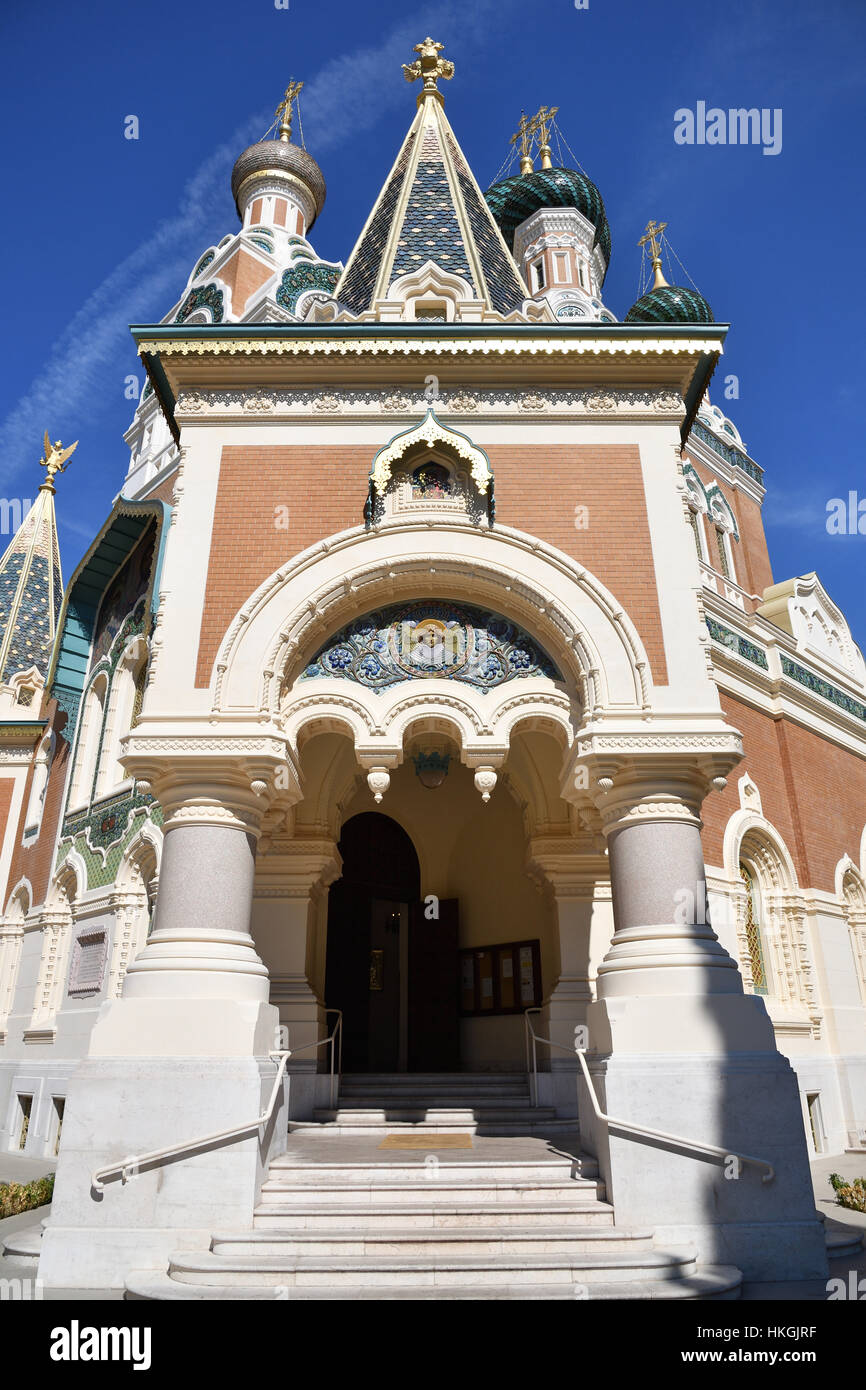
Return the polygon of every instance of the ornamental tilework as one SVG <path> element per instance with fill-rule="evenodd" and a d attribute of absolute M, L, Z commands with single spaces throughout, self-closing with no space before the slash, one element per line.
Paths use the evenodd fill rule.
<path fill-rule="evenodd" d="M 332 677 L 353 681 L 377 691 L 401 682 L 433 677 L 461 681 L 484 691 L 514 679 L 542 676 L 559 681 L 562 677 L 553 662 L 520 627 L 500 615 L 468 605 L 430 601 L 393 605 L 371 613 L 347 625 L 326 643 L 300 678 Z"/>
<path fill-rule="evenodd" d="M 283 274 L 281 283 L 276 293 L 276 302 L 293 314 L 301 295 L 309 289 L 315 289 L 323 292 L 328 296 L 332 296 L 341 272 L 338 267 L 321 262 L 314 264 L 303 262 L 294 265 Z"/>
<path fill-rule="evenodd" d="M 176 315 L 174 322 L 179 323 L 185 322 L 193 313 L 202 308 L 210 309 L 213 323 L 221 323 L 224 316 L 224 299 L 223 292 L 215 284 L 210 284 L 203 287 L 192 289 Z"/>
<path fill-rule="evenodd" d="M 200 260 L 196 267 L 193 275 L 193 279 L 197 278 L 215 259 L 215 251 L 209 251 Z"/>
<path fill-rule="evenodd" d="M 739 467 L 757 482 L 761 483 L 763 478 L 763 470 L 737 448 L 727 445 L 702 425 L 699 421 L 694 421 L 690 432 L 707 444 L 721 457 L 731 465 Z"/>
<path fill-rule="evenodd" d="M 479 292 L 470 269 L 468 253 L 451 193 L 439 139 L 434 129 L 428 128 L 424 134 L 421 152 L 410 191 L 400 232 L 391 276 L 392 280 L 417 269 L 429 259 L 443 269 L 461 276 L 469 281 L 476 296 Z"/>
<path fill-rule="evenodd" d="M 73 827 L 69 821 L 64 827 L 64 837 L 58 848 L 55 865 L 55 872 L 74 849 L 86 866 L 88 889 L 110 885 L 115 881 L 125 851 L 148 819 L 157 826 L 161 826 L 163 821 L 162 807 L 140 794 L 125 799 L 126 810 L 123 829 L 104 854 L 98 851 L 105 848 L 88 831 Z M 120 804 L 105 802 L 88 820 L 120 813 Z"/>
<path fill-rule="evenodd" d="M 63 592 L 52 492 L 42 487 L 0 562 L 0 679 L 7 679 L 17 672 L 35 666 L 43 675 L 47 673 Z"/>
<path fill-rule="evenodd" d="M 415 132 L 411 132 L 407 138 L 390 179 L 384 189 L 341 282 L 339 298 L 352 313 L 358 314 L 369 308 L 375 288 L 382 257 L 389 235 L 396 205 L 405 179 L 407 167 L 415 139 Z"/>
<path fill-rule="evenodd" d="M 786 656 L 781 655 L 782 673 L 861 720 L 866 721 L 866 706 L 816 674 L 803 667 Z"/>
<path fill-rule="evenodd" d="M 471 230 L 482 267 L 491 304 L 498 312 L 507 313 L 519 307 L 526 296 L 526 289 L 503 250 L 491 212 L 478 191 L 456 141 L 446 131 L 446 136 Z"/>
<path fill-rule="evenodd" d="M 711 618 L 707 618 L 707 626 L 712 639 L 762 669 L 768 670 L 768 661 L 764 651 L 744 637 Z"/>

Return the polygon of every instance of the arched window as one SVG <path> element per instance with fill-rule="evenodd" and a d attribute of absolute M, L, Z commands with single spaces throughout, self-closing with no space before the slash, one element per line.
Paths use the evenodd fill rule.
<path fill-rule="evenodd" d="M 740 876 L 746 890 L 745 921 L 746 942 L 748 952 L 753 992 L 765 995 L 769 992 L 769 981 L 762 932 L 762 907 L 761 896 L 757 881 L 751 869 L 741 861 L 740 866 Z"/>
<path fill-rule="evenodd" d="M 147 644 L 144 638 L 136 637 L 128 646 L 117 667 L 112 683 L 96 789 L 96 796 L 103 796 L 126 779 L 127 775 L 119 760 L 122 740 L 130 730 L 136 716 L 136 705 L 140 684 L 143 697 L 143 682 L 147 656 Z"/>
<path fill-rule="evenodd" d="M 444 465 L 434 462 L 426 462 L 416 467 L 412 474 L 412 497 L 446 497 L 452 494 L 453 488 L 449 471 Z"/>
<path fill-rule="evenodd" d="M 30 896 L 28 886 L 22 883 L 14 892 L 4 919 L 0 924 L 0 1042 L 5 1041 L 6 1028 L 14 1002 L 24 931 L 24 922 L 30 907 Z"/>
<path fill-rule="evenodd" d="M 720 571 L 725 578 L 735 583 L 736 581 L 733 565 L 733 560 L 730 534 L 716 521 L 715 528 L 719 557 Z"/>
<path fill-rule="evenodd" d="M 845 874 L 842 881 L 842 894 L 846 919 L 849 929 L 852 951 L 861 997 L 866 1003 L 866 881 L 852 865 Z"/>
<path fill-rule="evenodd" d="M 100 673 L 93 681 L 85 697 L 69 800 L 70 807 L 89 803 L 100 747 L 108 685 L 106 673 Z"/>
<path fill-rule="evenodd" d="M 24 827 L 24 842 L 30 844 L 38 838 L 43 815 L 45 798 L 50 770 L 55 748 L 55 735 L 52 730 L 41 741 L 35 758 L 30 793 Z"/>

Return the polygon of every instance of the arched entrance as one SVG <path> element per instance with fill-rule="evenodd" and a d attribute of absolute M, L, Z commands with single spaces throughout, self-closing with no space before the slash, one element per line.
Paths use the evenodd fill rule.
<path fill-rule="evenodd" d="M 439 901 L 437 918 L 427 919 L 420 897 L 420 867 L 412 840 L 396 821 L 378 812 L 363 812 L 345 822 L 339 843 L 344 874 L 329 890 L 325 994 L 329 1006 L 343 1010 L 343 1065 L 346 1072 L 447 1071 L 459 1065 L 458 986 L 457 963 L 457 901 Z"/>

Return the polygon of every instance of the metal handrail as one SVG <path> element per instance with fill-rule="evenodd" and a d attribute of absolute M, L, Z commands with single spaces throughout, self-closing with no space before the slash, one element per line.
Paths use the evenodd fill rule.
<path fill-rule="evenodd" d="M 542 1013 L 540 1006 L 534 1006 L 525 1011 L 525 1043 L 527 1066 L 530 1082 L 530 1102 L 533 1107 L 538 1107 L 537 1062 L 537 1052 L 536 1043 L 541 1042 L 565 1052 L 569 1055 L 574 1055 L 574 1049 L 565 1046 L 536 1033 L 529 1018 L 530 1013 Z M 531 1067 L 530 1064 L 530 1045 L 531 1047 Z"/>
<path fill-rule="evenodd" d="M 331 1044 L 330 1065 L 330 1108 L 335 1108 L 342 1070 L 342 1024 L 343 1018 L 342 1011 L 338 1009 L 325 1009 L 325 1016 L 332 1014 L 337 1015 L 337 1022 L 331 1034 L 320 1040 L 305 1045 L 292 1051 L 287 1055 L 292 1056 L 309 1049 L 317 1049 L 326 1044 Z M 335 1049 L 337 1057 L 337 1065 L 335 1073 Z"/>
<path fill-rule="evenodd" d="M 338 1017 L 334 1030 L 328 1037 L 297 1049 L 288 1049 L 269 1052 L 270 1058 L 279 1062 L 267 1106 L 256 1118 L 247 1123 L 207 1134 L 192 1140 L 129 1157 L 94 1171 L 91 1177 L 91 1189 L 99 1194 L 103 1191 L 105 1182 L 113 1175 L 119 1174 L 123 1185 L 143 1166 L 160 1164 L 169 1158 L 213 1144 L 225 1142 L 250 1133 L 268 1122 L 271 1118 L 282 1083 L 287 1063 L 292 1056 L 311 1047 L 317 1048 L 331 1042 L 331 1094 L 333 1107 L 335 1096 L 335 1079 L 338 1085 L 342 1061 L 342 1012 L 326 1009 L 325 1014 L 335 1013 Z M 338 1049 L 338 1070 L 335 1078 L 334 1057 L 335 1045 Z"/>
<path fill-rule="evenodd" d="M 534 1081 L 531 1073 L 531 1092 L 536 1098 L 531 1102 L 537 1106 L 537 1062 L 536 1041 L 544 1042 L 576 1056 L 588 1091 L 593 1111 L 597 1119 L 606 1125 L 625 1132 L 661 1140 L 697 1152 L 724 1158 L 732 1157 L 743 1163 L 749 1163 L 767 1170 L 762 1176 L 762 1182 L 767 1183 L 775 1178 L 775 1167 L 767 1160 L 701 1141 L 693 1140 L 610 1116 L 601 1110 L 586 1060 L 586 1050 L 578 1048 L 571 1049 L 535 1034 L 528 1014 L 541 1011 L 538 1007 L 525 1011 L 527 1054 L 528 1059 L 529 1033 L 533 1040 L 532 1048 L 533 1066 L 535 1070 Z"/>

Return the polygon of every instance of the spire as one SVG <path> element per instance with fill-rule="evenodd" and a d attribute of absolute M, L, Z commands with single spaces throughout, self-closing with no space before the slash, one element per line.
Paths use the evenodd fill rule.
<path fill-rule="evenodd" d="M 408 82 L 423 78 L 417 113 L 397 158 L 355 246 L 334 294 L 353 314 L 361 314 L 386 297 L 391 284 L 401 276 L 421 268 L 428 261 L 468 282 L 475 299 L 496 312 L 507 313 L 520 307 L 528 292 L 449 124 L 436 80 L 453 75 L 453 65 L 438 57 L 441 46 L 428 39 L 416 47 L 422 58 L 404 69 Z"/>
<path fill-rule="evenodd" d="M 652 219 L 647 225 L 645 234 L 638 242 L 639 248 L 649 244 L 654 280 L 651 289 L 668 287 L 668 283 L 662 271 L 661 252 L 661 235 L 667 226 L 667 222 L 659 224 Z"/>
<path fill-rule="evenodd" d="M 46 430 L 44 456 L 39 463 L 47 472 L 34 502 L 0 561 L 0 683 L 7 684 L 16 672 L 37 669 L 44 678 L 47 674 L 63 592 L 54 503 L 54 477 L 65 470 L 77 443 L 64 450 L 60 440 L 52 445 Z"/>

